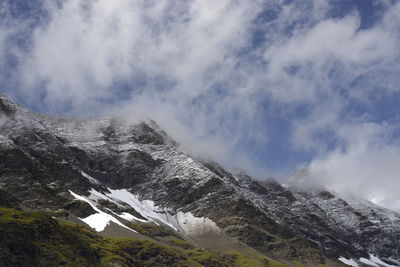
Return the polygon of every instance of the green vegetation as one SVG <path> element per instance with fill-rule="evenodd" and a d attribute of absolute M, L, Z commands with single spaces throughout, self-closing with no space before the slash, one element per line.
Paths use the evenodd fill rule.
<path fill-rule="evenodd" d="M 191 249 L 182 251 L 171 246 L 166 246 L 151 240 L 120 239 L 114 238 L 104 238 L 88 228 L 66 221 L 58 221 L 41 212 L 24 212 L 15 209 L 0 207 L 0 263 L 7 266 L 125 266 L 230 266 L 228 262 L 222 257 L 203 249 L 194 249 L 185 241 L 171 236 L 167 239 L 176 247 Z"/>
<path fill-rule="evenodd" d="M 302 263 L 298 261 L 296 261 L 293 263 L 297 266 L 295 267 L 304 267 L 306 266 Z"/>
<path fill-rule="evenodd" d="M 181 251 L 162 245 L 154 241 L 146 240 L 104 238 L 89 229 L 70 222 L 58 221 L 41 212 L 24 212 L 9 208 L 0 208 L 0 263 L 9 266 L 121 266 L 202 266 Z"/>
<path fill-rule="evenodd" d="M 226 253 L 224 257 L 229 260 L 230 264 L 235 266 L 248 267 L 257 267 L 272 266 L 274 265 L 269 265 L 269 261 L 264 257 L 258 254 L 245 255 L 240 253 L 234 252 L 230 252 L 232 253 Z"/>
<path fill-rule="evenodd" d="M 266 266 L 271 267 L 287 267 L 288 265 L 280 263 L 280 262 L 270 259 L 268 261 L 268 265 Z"/>
<path fill-rule="evenodd" d="M 153 238 L 161 237 L 174 236 L 178 237 L 177 236 L 174 232 L 163 227 L 162 227 L 150 222 L 148 223 L 139 223 L 127 222 L 126 225 L 131 228 L 143 235 L 146 236 Z"/>
<path fill-rule="evenodd" d="M 192 249 L 195 247 L 192 244 L 182 239 L 172 236 L 171 236 L 167 238 L 167 241 L 169 245 L 177 247 L 184 249 Z"/>
<path fill-rule="evenodd" d="M 213 253 L 209 251 L 202 249 L 198 248 L 200 249 L 195 249 L 186 251 L 186 253 L 190 259 L 194 261 L 199 263 L 204 266 L 231 266 L 228 261 L 225 260 Z"/>
<path fill-rule="evenodd" d="M 103 258 L 102 265 L 105 266 L 110 266 L 116 263 L 122 264 L 123 266 L 127 265 L 132 266 L 132 262 L 126 262 L 124 259 L 134 258 L 135 266 L 202 266 L 188 258 L 181 252 L 177 250 L 160 244 L 153 241 L 147 240 L 119 239 L 114 239 L 108 238 L 110 246 L 107 250 L 107 255 Z M 117 253 L 123 253 L 120 255 Z"/>
<path fill-rule="evenodd" d="M 149 224 L 137 225 L 135 229 L 140 229 L 141 233 L 157 237 L 168 245 L 164 245 L 155 240 L 145 239 L 140 240 L 124 238 L 104 238 L 90 229 L 71 222 L 53 219 L 50 215 L 42 212 L 25 212 L 11 208 L 0 207 L 0 266 L 7 266 L 134 266 L 172 266 L 181 267 L 185 266 L 242 267 L 281 267 L 288 266 L 254 252 L 243 253 L 231 252 L 224 254 L 217 254 L 204 249 L 196 248 L 188 242 L 180 238 L 174 233 L 158 226 Z"/>

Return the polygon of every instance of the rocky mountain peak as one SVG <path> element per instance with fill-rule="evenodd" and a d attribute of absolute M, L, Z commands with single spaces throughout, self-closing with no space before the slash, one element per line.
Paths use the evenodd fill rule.
<path fill-rule="evenodd" d="M 16 104 L 11 101 L 8 96 L 1 92 L 0 93 L 0 114 L 7 116 L 9 116 L 13 115 L 16 111 L 17 109 Z"/>
<path fill-rule="evenodd" d="M 311 175 L 310 170 L 306 167 L 296 170 L 288 180 L 288 181 L 284 186 L 291 190 L 310 191 L 315 191 L 317 192 L 326 190 L 325 186 Z"/>

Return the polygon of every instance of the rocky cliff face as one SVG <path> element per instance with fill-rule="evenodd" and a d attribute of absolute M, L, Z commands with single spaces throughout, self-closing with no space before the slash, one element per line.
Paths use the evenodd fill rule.
<path fill-rule="evenodd" d="M 83 222 L 100 232 L 116 226 L 124 230 L 142 234 L 137 227 L 131 227 L 129 223 L 154 222 L 160 226 L 179 233 L 201 247 L 218 248 L 220 243 L 239 242 L 265 255 L 287 260 L 301 259 L 304 263 L 311 264 L 323 263 L 340 257 L 355 258 L 367 257 L 371 253 L 394 265 L 400 258 L 400 215 L 367 202 L 358 200 L 346 201 L 326 191 L 307 192 L 285 188 L 275 182 L 257 182 L 243 173 L 230 172 L 215 163 L 197 159 L 187 153 L 152 121 L 130 124 L 121 119 L 106 118 L 94 119 L 67 119 L 33 113 L 13 103 L 6 96 L 0 95 L 0 188 L 16 199 L 26 208 L 50 211 L 55 217 Z"/>

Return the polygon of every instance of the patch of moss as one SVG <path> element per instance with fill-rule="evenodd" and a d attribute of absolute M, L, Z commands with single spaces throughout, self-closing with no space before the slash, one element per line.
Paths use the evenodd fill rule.
<path fill-rule="evenodd" d="M 189 259 L 199 263 L 204 266 L 225 267 L 230 266 L 228 260 L 227 262 L 225 258 L 219 257 L 215 254 L 207 250 L 198 248 L 200 249 L 187 250 L 186 252 L 185 252 Z"/>
<path fill-rule="evenodd" d="M 287 267 L 290 265 L 284 264 L 282 263 L 272 259 L 268 259 L 268 263 L 267 266 L 270 267 Z"/>
<path fill-rule="evenodd" d="M 172 236 L 171 236 L 167 238 L 167 241 L 169 245 L 177 247 L 184 249 L 194 249 L 194 246 L 190 243 L 182 239 Z"/>
<path fill-rule="evenodd" d="M 60 224 L 55 220 L 41 212 L 34 212 L 28 213 L 13 209 L 4 208 L 0 208 L 0 262 L 8 266 L 19 266 L 34 265 L 38 266 L 61 265 L 75 265 L 88 266 L 90 262 L 96 262 L 99 256 L 89 245 L 94 241 L 101 240 L 101 237 L 81 226 L 67 226 Z"/>
<path fill-rule="evenodd" d="M 119 250 L 129 255 L 134 255 L 135 259 L 140 266 L 200 266 L 193 261 L 189 259 L 186 255 L 179 251 L 170 247 L 165 246 L 153 241 L 149 240 L 118 239 L 113 238 L 109 238 L 108 241 L 112 244 L 114 244 L 118 251 L 112 251 L 117 254 Z"/>
<path fill-rule="evenodd" d="M 293 263 L 297 266 L 295 267 L 306 267 L 304 264 L 304 263 L 297 261 L 296 261 Z"/>
<path fill-rule="evenodd" d="M 139 223 L 127 222 L 126 225 L 131 228 L 143 235 L 154 238 L 161 237 L 173 236 L 177 237 L 177 236 L 174 232 L 163 227 L 157 225 L 153 223 Z"/>
<path fill-rule="evenodd" d="M 224 258 L 229 261 L 231 266 L 244 267 L 262 267 L 269 266 L 266 258 L 258 254 L 246 255 L 236 252 L 232 252 L 224 255 Z"/>

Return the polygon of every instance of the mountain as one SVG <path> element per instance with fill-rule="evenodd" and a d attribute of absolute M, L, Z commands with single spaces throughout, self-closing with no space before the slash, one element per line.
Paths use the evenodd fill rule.
<path fill-rule="evenodd" d="M 307 191 L 294 187 L 284 187 L 274 181 L 258 182 L 242 172 L 228 171 L 216 163 L 191 156 L 152 120 L 132 124 L 121 118 L 93 118 L 87 119 L 65 118 L 34 113 L 10 101 L 5 95 L 0 95 L 0 218 L 0 236 L 3 236 L 0 248 L 0 266 L 25 266 L 29 261 L 37 266 L 60 265 L 97 266 L 341 266 L 398 266 L 400 259 L 400 215 L 363 200 L 345 199 L 325 190 Z M 30 233 L 27 244 L 23 242 L 25 230 Z"/>

